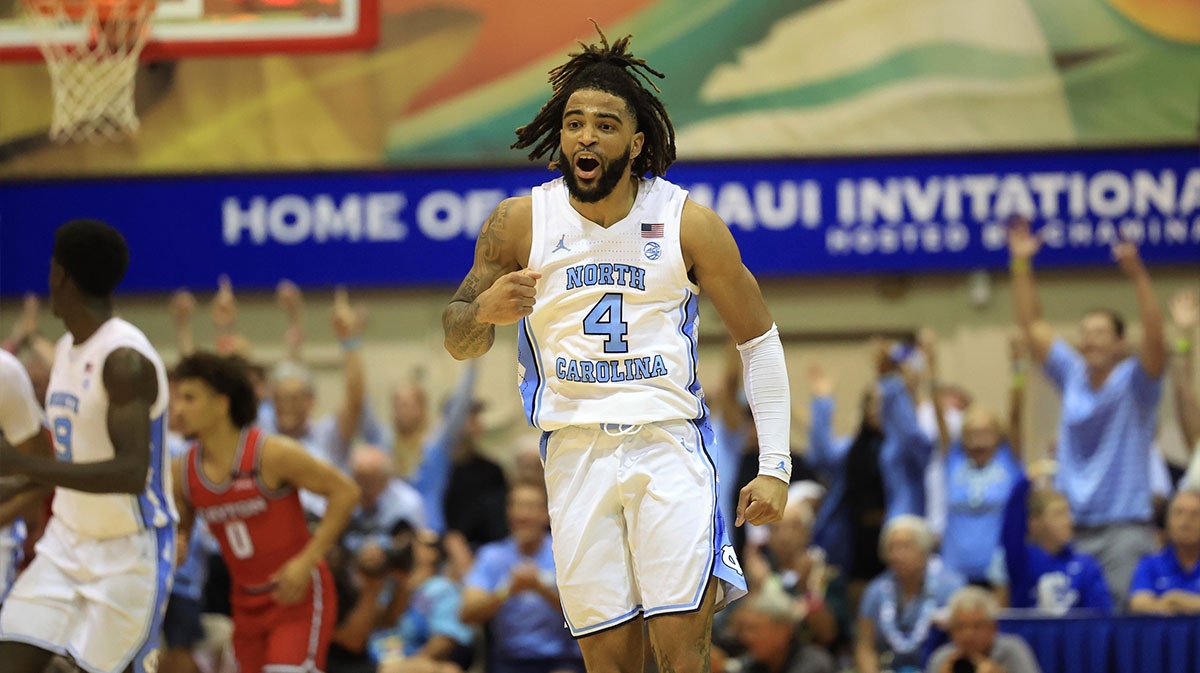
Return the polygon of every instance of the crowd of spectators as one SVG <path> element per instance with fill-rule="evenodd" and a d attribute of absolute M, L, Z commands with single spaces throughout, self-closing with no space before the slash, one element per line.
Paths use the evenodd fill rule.
<path fill-rule="evenodd" d="M 1123 243 L 1113 251 L 1138 300 L 1141 343 L 1127 343 L 1123 318 L 1103 308 L 1083 313 L 1076 346 L 1055 335 L 1040 313 L 1031 265 L 1039 240 L 1019 221 L 1010 236 L 1016 326 L 1010 350 L 1009 408 L 1001 413 L 972 402 L 974 390 L 940 381 L 937 338 L 926 329 L 906 341 L 873 340 L 863 346 L 877 378 L 852 400 L 835 400 L 834 373 L 816 364 L 807 367 L 810 411 L 807 446 L 797 447 L 788 505 L 781 522 L 732 530 L 751 596 L 716 618 L 712 667 L 732 673 L 821 673 L 841 670 L 1018 673 L 1040 671 L 1026 644 L 996 629 L 1001 609 L 1032 610 L 1051 616 L 1078 610 L 1200 616 L 1200 410 L 1189 351 L 1200 328 L 1200 307 L 1195 291 L 1180 292 L 1170 304 L 1170 334 L 1135 248 Z M 303 295 L 285 281 L 278 288 L 285 358 L 256 370 L 261 401 L 257 426 L 293 439 L 354 478 L 362 498 L 329 561 L 337 583 L 338 619 L 328 663 L 328 673 L 452 673 L 471 669 L 507 673 L 583 673 L 580 650 L 565 628 L 557 595 L 545 489 L 537 450 L 515 450 L 509 472 L 480 450 L 485 401 L 475 396 L 476 366 L 467 363 L 448 398 L 435 406 L 418 379 L 395 384 L 382 420 L 368 397 L 361 339 L 368 311 L 337 291 L 329 324 L 340 349 L 340 398 L 319 405 L 333 410 L 319 418 L 313 374 L 304 361 Z M 164 673 L 219 673 L 230 670 L 228 580 L 215 545 L 199 525 L 178 568 L 165 626 Z M 709 390 L 725 525 L 731 526 L 739 488 L 757 472 L 757 436 L 734 366 Z M 1035 366 L 1062 395 L 1061 417 L 1051 460 L 1029 464 L 1022 452 L 1024 389 Z M 43 397 L 54 348 L 38 331 L 38 301 L 30 298 L 4 347 L 18 355 Z M 1169 477 L 1154 443 L 1165 373 L 1169 368 L 1179 425 L 1196 457 Z M 236 330 L 237 303 L 231 285 L 223 279 L 210 307 L 218 352 L 248 354 L 250 344 Z M 197 349 L 191 327 L 198 302 L 183 290 L 168 303 L 181 357 Z M 853 435 L 835 436 L 832 419 L 838 402 L 856 405 L 860 419 Z M 315 522 L 325 503 L 308 494 L 303 504 Z M 1155 524 L 1155 502 L 1165 502 L 1165 531 Z M 39 515 L 26 511 L 30 539 L 36 539 Z M 188 441 L 172 434 L 171 453 L 183 453 Z"/>

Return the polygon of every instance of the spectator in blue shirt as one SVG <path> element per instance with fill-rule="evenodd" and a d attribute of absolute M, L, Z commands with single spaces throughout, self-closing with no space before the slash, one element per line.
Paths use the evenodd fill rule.
<path fill-rule="evenodd" d="M 310 452 L 349 474 L 350 452 L 353 440 L 362 432 L 364 441 L 380 446 L 383 439 L 380 429 L 365 404 L 365 376 L 361 353 L 361 336 L 366 318 L 366 311 L 352 309 L 343 289 L 335 297 L 333 312 L 333 328 L 343 350 L 344 397 L 338 410 L 314 422 L 311 417 L 316 400 L 312 374 L 305 366 L 293 361 L 285 361 L 276 367 L 271 378 L 271 390 L 274 412 L 272 417 L 258 419 L 258 425 L 265 433 L 285 435 L 298 441 Z"/>
<path fill-rule="evenodd" d="M 473 361 L 465 365 L 454 387 L 441 406 L 441 414 L 431 423 L 428 407 L 428 396 L 420 380 L 424 373 L 419 370 L 407 381 L 396 385 L 391 396 L 392 412 L 391 425 L 383 430 L 387 434 L 385 446 L 390 446 L 398 476 L 411 480 L 426 495 L 420 484 L 426 483 L 431 487 L 437 486 L 443 474 L 449 474 L 450 452 L 468 419 L 477 375 L 477 364 Z M 440 513 L 433 519 L 432 500 L 427 499 L 426 506 L 431 515 L 430 527 L 438 531 L 442 530 Z M 441 492 L 428 496 L 440 502 Z"/>
<path fill-rule="evenodd" d="M 817 472 L 824 476 L 828 489 L 817 513 L 813 529 L 814 542 L 826 551 L 828 561 L 845 572 L 852 582 L 866 582 L 884 570 L 878 554 L 878 541 L 885 514 L 884 490 L 879 452 L 883 442 L 877 387 L 871 386 L 862 397 L 862 418 L 857 434 L 836 438 L 833 433 L 834 383 L 821 367 L 814 364 L 807 369 L 812 397 L 809 442 L 806 458 Z"/>
<path fill-rule="evenodd" d="M 1130 608 L 1132 612 L 1169 615 L 1200 615 L 1200 491 L 1182 490 L 1176 494 L 1168 510 L 1167 521 L 1167 544 L 1162 551 L 1143 558 L 1135 570 L 1130 589 L 1131 595 Z"/>
<path fill-rule="evenodd" d="M 999 422 L 994 413 L 974 405 L 968 411 L 963 425 L 961 442 L 952 447 L 946 457 L 947 518 L 941 553 L 946 566 L 976 583 L 985 582 L 999 543 L 1005 508 L 1014 486 L 1022 477 L 1021 467 L 1003 438 Z"/>
<path fill-rule="evenodd" d="M 1113 256 L 1135 290 L 1143 335 L 1141 348 L 1129 356 L 1122 318 L 1107 308 L 1088 311 L 1082 318 L 1079 351 L 1056 336 L 1040 314 L 1030 261 L 1040 247 L 1040 239 L 1030 231 L 1029 221 L 1017 218 L 1010 229 L 1009 242 L 1012 263 L 1014 304 L 1017 320 L 1029 342 L 1032 354 L 1062 398 L 1056 457 L 1059 467 L 1055 486 L 1068 497 L 1077 523 L 1077 545 L 1100 561 L 1117 603 L 1123 602 L 1137 560 L 1154 548 L 1155 535 L 1152 523 L 1152 500 L 1148 468 L 1166 357 L 1163 321 L 1147 272 L 1133 243 L 1121 243 L 1113 247 Z"/>
<path fill-rule="evenodd" d="M 444 406 L 442 418 L 435 429 L 424 435 L 421 460 L 412 479 L 423 500 L 429 527 L 440 535 L 448 530 L 446 515 L 446 502 L 455 471 L 464 458 L 470 458 L 465 454 L 467 435 L 480 432 L 481 427 L 478 415 L 479 408 L 472 398 L 477 372 L 477 364 L 473 362 L 467 364 L 450 396 Z M 394 421 L 397 441 L 413 441 L 412 437 L 406 440 L 401 420 L 410 418 L 415 412 L 409 407 L 414 401 L 410 400 L 393 410 L 397 415 Z M 398 450 L 408 451 L 398 443 Z M 394 403 L 399 404 L 401 398 L 397 397 Z M 407 397 L 414 395 L 410 388 Z M 499 506 L 493 502 L 491 506 Z"/>
<path fill-rule="evenodd" d="M 565 627 L 555 581 L 555 572 L 544 483 L 517 483 L 508 494 L 507 514 L 511 535 L 503 540 L 482 545 L 464 582 L 461 618 L 467 624 L 487 624 L 489 631 L 487 670 L 491 673 L 552 673 L 556 671 L 584 671 L 580 649 Z"/>
<path fill-rule="evenodd" d="M 402 480 L 391 475 L 391 459 L 382 449 L 372 446 L 362 446 L 354 450 L 351 460 L 352 475 L 360 490 L 360 500 L 343 535 L 342 544 L 350 553 L 356 553 L 367 539 L 373 538 L 384 544 L 399 521 L 406 521 L 414 530 L 426 527 L 425 511 L 420 494 L 411 486 Z"/>
<path fill-rule="evenodd" d="M 887 477 L 884 481 L 887 519 L 906 514 L 925 516 L 924 486 L 926 473 L 933 455 L 933 443 L 921 428 L 911 394 L 907 386 L 903 356 L 897 356 L 896 346 L 889 347 L 881 343 L 876 348 L 875 359 L 880 378 L 880 412 L 884 439 L 880 451 L 880 467 Z"/>
<path fill-rule="evenodd" d="M 924 520 L 914 515 L 902 515 L 888 521 L 881 536 L 880 553 L 885 559 L 888 570 L 869 584 L 860 604 L 855 651 L 855 660 L 859 673 L 880 673 L 883 669 L 901 673 L 919 671 L 936 614 L 965 583 L 961 576 L 946 568 L 939 558 L 931 558 L 933 538 Z"/>
<path fill-rule="evenodd" d="M 1005 511 L 1002 538 L 1011 608 L 1036 608 L 1043 611 L 1060 614 L 1073 609 L 1087 609 L 1111 612 L 1113 607 L 1112 597 L 1099 564 L 1090 556 L 1078 553 L 1072 548 L 1073 526 L 1069 504 L 1063 494 L 1047 489 L 1038 490 L 1030 494 L 1030 482 L 1022 478 L 1014 488 Z"/>
<path fill-rule="evenodd" d="M 400 526 L 401 530 L 392 543 L 395 550 L 411 543 L 413 565 L 410 573 L 393 587 L 392 595 L 384 612 L 383 622 L 392 625 L 373 634 L 367 644 L 371 658 L 380 663 L 380 671 L 390 670 L 411 672 L 454 671 L 450 664 L 464 670 L 469 667 L 472 655 L 473 632 L 459 618 L 461 599 L 460 588 L 442 571 L 446 558 L 442 542 L 434 532 L 427 529 L 411 534 L 405 533 L 406 526 Z"/>

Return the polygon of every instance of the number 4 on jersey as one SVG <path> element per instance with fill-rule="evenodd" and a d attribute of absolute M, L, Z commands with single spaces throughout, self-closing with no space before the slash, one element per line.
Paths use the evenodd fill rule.
<path fill-rule="evenodd" d="M 604 347 L 604 353 L 628 353 L 628 346 L 625 337 L 628 331 L 627 323 L 623 321 L 622 313 L 623 305 L 623 294 L 611 292 L 604 295 L 583 320 L 583 333 L 589 335 L 605 336 Z"/>

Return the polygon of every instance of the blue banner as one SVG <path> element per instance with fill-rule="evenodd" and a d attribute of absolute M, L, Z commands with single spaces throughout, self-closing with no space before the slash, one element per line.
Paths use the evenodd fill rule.
<path fill-rule="evenodd" d="M 1143 150 L 1075 151 L 880 158 L 683 163 L 672 168 L 667 178 L 689 189 L 694 200 L 712 206 L 734 232 L 746 264 L 760 277 L 1001 268 L 1007 264 L 1004 222 L 1013 213 L 1030 214 L 1044 241 L 1038 267 L 1108 265 L 1110 245 L 1121 238 L 1138 242 L 1148 264 L 1200 263 L 1200 154 L 1195 147 Z M 129 241 L 132 262 L 122 291 L 168 291 L 180 287 L 213 287 L 219 274 L 228 274 L 239 289 L 272 288 L 283 277 L 307 287 L 335 285 L 387 287 L 458 283 L 470 266 L 474 239 L 490 211 L 505 197 L 528 194 L 529 187 L 556 176 L 540 168 L 392 171 L 7 181 L 0 184 L 0 293 L 44 292 L 54 229 L 70 217 L 99 217 L 118 227 Z"/>

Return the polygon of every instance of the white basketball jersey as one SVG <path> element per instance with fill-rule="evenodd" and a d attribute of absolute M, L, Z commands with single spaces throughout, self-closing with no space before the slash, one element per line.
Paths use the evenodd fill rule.
<path fill-rule="evenodd" d="M 0 432 L 12 445 L 19 445 L 33 436 L 41 429 L 43 422 L 43 413 L 37 401 L 30 378 L 20 361 L 7 351 L 0 350 Z"/>
<path fill-rule="evenodd" d="M 150 410 L 150 466 L 145 490 L 140 494 L 95 494 L 57 487 L 52 512 L 78 534 L 96 538 L 107 538 L 127 535 L 146 529 L 166 526 L 178 520 L 174 505 L 169 462 L 165 440 L 168 387 L 166 372 L 159 356 L 141 331 L 121 318 L 111 318 L 83 343 L 76 346 L 69 331 L 58 342 L 47 393 L 46 408 L 58 459 L 79 463 L 98 462 L 112 459 L 116 455 L 107 427 L 109 400 L 103 381 L 103 370 L 108 355 L 119 348 L 129 347 L 144 355 L 155 367 L 159 393 Z"/>
<path fill-rule="evenodd" d="M 529 424 L 547 431 L 565 426 L 599 423 L 640 424 L 705 416 L 703 396 L 696 374 L 696 344 L 699 288 L 688 278 L 680 245 L 680 218 L 688 192 L 660 178 L 642 179 L 633 208 L 625 218 L 605 229 L 584 218 L 570 205 L 566 186 L 561 178 L 532 189 L 532 231 L 529 268 L 540 272 L 534 309 L 518 326 L 518 381 Z"/>

